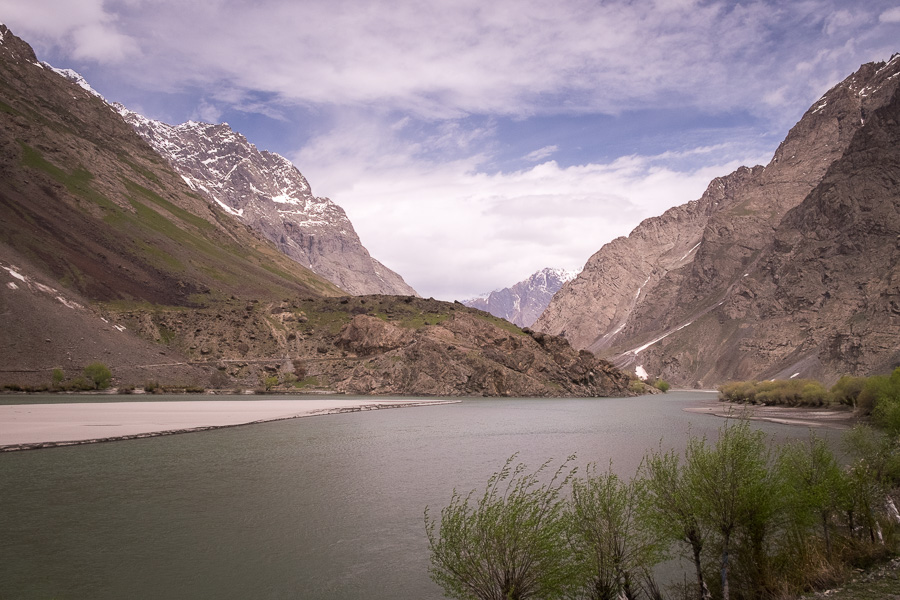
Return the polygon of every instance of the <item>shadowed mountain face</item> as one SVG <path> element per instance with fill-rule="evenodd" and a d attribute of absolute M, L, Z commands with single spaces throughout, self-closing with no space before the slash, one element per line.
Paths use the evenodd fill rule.
<path fill-rule="evenodd" d="M 459 305 L 405 296 L 349 297 L 327 280 L 300 265 L 235 217 L 236 208 L 221 198 L 198 194 L 189 184 L 102 99 L 37 60 L 31 48 L 0 24 L 0 330 L 0 385 L 47 385 L 56 367 L 73 379 L 89 362 L 102 361 L 113 371 L 114 385 L 143 385 L 154 381 L 164 385 L 229 388 L 267 386 L 273 377 L 283 389 L 355 393 L 550 396 L 628 395 L 629 377 L 589 353 L 576 352 L 563 338 L 528 333 L 485 313 Z M 305 196 L 299 189 L 281 202 L 268 198 L 277 210 L 302 210 L 304 201 L 342 218 L 343 211 L 328 202 Z M 306 185 L 297 172 L 276 156 L 259 153 L 268 167 Z M 218 134 L 232 137 L 246 151 L 235 132 L 223 128 Z"/>
<path fill-rule="evenodd" d="M 534 327 L 543 331 L 565 335 L 576 348 L 587 348 L 631 369 L 641 366 L 650 374 L 684 385 L 710 386 L 728 379 L 804 376 L 831 381 L 843 373 L 866 374 L 891 368 L 898 363 L 897 262 L 898 158 L 896 106 L 900 79 L 900 55 L 888 62 L 868 64 L 826 93 L 788 134 L 766 167 L 743 168 L 713 181 L 701 198 L 641 223 L 627 238 L 614 239 L 591 258 L 578 278 L 561 289 Z"/>
<path fill-rule="evenodd" d="M 343 209 L 328 199 L 313 196 L 307 180 L 289 161 L 277 154 L 259 150 L 226 124 L 215 125 L 192 122 L 172 126 L 148 119 L 117 104 L 118 111 L 133 128 L 162 155 L 196 192 L 213 200 L 224 210 L 263 235 L 290 257 L 349 293 L 356 295 L 367 294 L 417 295 L 415 291 L 398 275 L 370 256 L 360 241 Z"/>
<path fill-rule="evenodd" d="M 489 295 L 464 301 L 464 305 L 480 309 L 507 320 L 521 327 L 530 327 L 544 311 L 555 293 L 567 282 L 573 279 L 577 273 L 561 269 L 545 268 L 511 287 L 493 291 Z"/>

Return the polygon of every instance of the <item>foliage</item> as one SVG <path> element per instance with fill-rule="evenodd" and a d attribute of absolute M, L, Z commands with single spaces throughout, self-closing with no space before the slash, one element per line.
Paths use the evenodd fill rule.
<path fill-rule="evenodd" d="M 51 379 L 52 383 L 52 388 L 56 389 L 60 387 L 65 378 L 65 374 L 62 368 L 53 368 Z"/>
<path fill-rule="evenodd" d="M 685 455 L 690 489 L 698 506 L 699 518 L 718 534 L 721 595 L 724 600 L 729 600 L 731 559 L 732 552 L 744 554 L 756 581 L 762 580 L 766 574 L 766 545 L 771 532 L 771 518 L 776 509 L 777 490 L 769 468 L 770 456 L 764 435 L 760 430 L 750 430 L 749 421 L 745 420 L 735 423 L 725 423 L 715 444 L 709 444 L 705 438 L 690 438 Z"/>
<path fill-rule="evenodd" d="M 629 391 L 639 394 L 643 394 L 647 393 L 647 384 L 637 379 L 632 379 L 629 385 Z"/>
<path fill-rule="evenodd" d="M 670 384 L 662 379 L 658 379 L 654 384 L 655 387 L 664 393 L 666 393 L 670 388 Z"/>
<path fill-rule="evenodd" d="M 704 550 L 712 534 L 711 528 L 701 517 L 699 506 L 694 496 L 693 480 L 697 478 L 690 472 L 687 465 L 683 466 L 677 453 L 673 451 L 663 452 L 661 448 L 646 454 L 638 471 L 646 491 L 646 501 L 643 508 L 646 525 L 659 542 L 667 546 L 673 543 L 683 544 L 690 552 L 696 579 L 698 597 L 702 600 L 711 598 L 705 578 L 702 559 Z"/>
<path fill-rule="evenodd" d="M 276 375 L 271 375 L 267 376 L 263 374 L 260 379 L 265 391 L 271 391 L 275 387 L 279 385 L 279 377 Z"/>
<path fill-rule="evenodd" d="M 790 380 L 754 381 L 747 381 L 729 382 L 718 387 L 720 400 L 732 402 L 771 405 L 806 406 L 821 406 L 827 404 L 830 398 L 827 390 L 817 381 L 805 379 L 788 379 Z"/>
<path fill-rule="evenodd" d="M 83 371 L 83 377 L 92 384 L 93 389 L 107 389 L 110 385 L 112 374 L 109 368 L 101 362 L 95 362 L 85 367 Z"/>
<path fill-rule="evenodd" d="M 558 469 L 548 483 L 541 483 L 542 473 L 548 468 L 548 462 L 532 473 L 526 472 L 523 464 L 513 465 L 514 456 L 507 460 L 502 469 L 491 476 L 481 497 L 476 499 L 473 492 L 463 496 L 454 491 L 448 506 L 442 509 L 439 520 L 432 519 L 427 508 L 425 514 L 426 529 L 431 555 L 431 577 L 449 597 L 460 599 L 497 600 L 524 600 L 530 598 L 562 598 L 575 573 L 565 535 L 565 502 L 561 496 L 561 489 L 568 484 L 573 472 L 567 467 L 568 461 Z"/>
<path fill-rule="evenodd" d="M 621 597 L 634 598 L 640 588 L 656 589 L 649 572 L 651 567 L 659 561 L 661 556 L 659 545 L 640 522 L 640 514 L 644 501 L 644 487 L 640 480 L 624 481 L 614 474 L 611 467 L 606 472 L 597 474 L 594 467 L 589 465 L 585 479 L 573 479 L 569 512 L 569 542 L 575 554 L 575 562 L 579 567 L 578 586 L 586 598 L 593 600 L 611 600 Z"/>
<path fill-rule="evenodd" d="M 860 408 L 864 413 L 871 412 L 873 422 L 891 435 L 896 436 L 900 435 L 900 368 L 896 368 L 890 376 L 875 376 L 868 378 L 859 395 L 858 399 Z"/>
<path fill-rule="evenodd" d="M 830 396 L 831 402 L 856 407 L 858 397 L 866 382 L 866 378 L 843 375 L 834 385 L 830 390 Z"/>
<path fill-rule="evenodd" d="M 659 450 L 647 452 L 634 479 L 628 481 L 608 470 L 600 474 L 590 465 L 583 479 L 560 469 L 549 485 L 540 485 L 535 474 L 525 474 L 521 464 L 513 472 L 510 462 L 491 478 L 481 501 L 454 493 L 450 505 L 442 511 L 439 524 L 426 516 L 426 527 L 432 552 L 432 577 L 453 598 L 526 598 L 615 599 L 662 598 L 647 572 L 674 550 L 684 550 L 691 566 L 693 584 L 677 584 L 679 597 L 703 599 L 791 598 L 806 591 L 839 584 L 857 568 L 900 551 L 900 519 L 891 496 L 900 484 L 900 454 L 896 437 L 867 427 L 856 427 L 844 437 L 851 464 L 844 469 L 824 441 L 816 436 L 772 450 L 768 438 L 747 421 L 726 421 L 715 440 L 690 435 L 685 452 Z M 560 494 L 567 481 L 572 485 L 569 499 L 563 499 Z"/>

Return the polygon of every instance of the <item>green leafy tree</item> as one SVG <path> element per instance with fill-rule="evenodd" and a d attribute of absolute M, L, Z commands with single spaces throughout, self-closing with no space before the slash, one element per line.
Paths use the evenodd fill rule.
<path fill-rule="evenodd" d="M 474 491 L 464 496 L 454 491 L 449 505 L 441 510 L 440 519 L 433 519 L 426 507 L 425 520 L 431 560 L 430 575 L 447 596 L 458 599 L 499 600 L 554 599 L 564 597 L 576 574 L 566 538 L 565 501 L 560 491 L 568 485 L 574 473 L 567 461 L 557 470 L 548 483 L 540 483 L 549 462 L 530 474 L 522 463 L 513 466 L 515 455 L 508 460 L 500 471 L 492 475 L 482 495 L 476 499 Z"/>
<path fill-rule="evenodd" d="M 582 569 L 580 580 L 583 597 L 593 600 L 614 600 L 621 597 L 632 600 L 638 597 L 639 589 L 644 585 L 651 589 L 656 589 L 650 576 L 650 568 L 661 558 L 659 547 L 639 518 L 644 500 L 643 486 L 640 480 L 624 481 L 612 472 L 611 466 L 605 473 L 597 473 L 594 466 L 588 466 L 586 478 L 573 480 L 570 514 L 570 542 L 575 552 L 576 560 Z"/>
<path fill-rule="evenodd" d="M 811 434 L 807 441 L 788 444 L 781 448 L 778 459 L 778 471 L 784 483 L 784 490 L 788 500 L 786 513 L 788 541 L 795 549 L 803 550 L 807 532 L 815 527 L 820 529 L 825 546 L 827 559 L 831 560 L 833 556 L 832 531 L 835 516 L 845 502 L 848 492 L 848 482 L 834 455 L 823 439 Z"/>
<path fill-rule="evenodd" d="M 676 542 L 685 545 L 689 550 L 695 572 L 699 600 L 709 600 L 711 596 L 704 575 L 702 559 L 704 550 L 711 534 L 709 527 L 701 518 L 700 508 L 696 499 L 692 482 L 694 478 L 681 463 L 678 454 L 673 451 L 664 452 L 661 449 L 647 453 L 639 470 L 646 493 L 646 501 L 644 505 L 644 518 L 649 528 L 658 539 L 666 543 Z"/>
<path fill-rule="evenodd" d="M 105 389 L 109 387 L 111 382 L 112 374 L 109 368 L 101 362 L 95 362 L 85 367 L 83 371 L 83 377 L 93 384 L 93 389 Z"/>
<path fill-rule="evenodd" d="M 771 517 L 775 511 L 776 496 L 768 467 L 770 457 L 764 434 L 760 431 L 751 429 L 747 420 L 727 424 L 721 429 L 715 445 L 709 443 L 705 438 L 690 438 L 686 451 L 687 474 L 690 480 L 688 486 L 699 508 L 700 518 L 718 535 L 721 593 L 723 600 L 730 600 L 730 559 L 737 537 L 741 534 L 746 542 L 745 556 L 752 557 L 759 576 L 764 566 L 766 537 L 771 533 Z"/>

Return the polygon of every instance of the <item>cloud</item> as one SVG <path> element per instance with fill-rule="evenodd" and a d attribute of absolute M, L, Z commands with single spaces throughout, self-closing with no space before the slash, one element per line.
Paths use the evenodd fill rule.
<path fill-rule="evenodd" d="M 473 114 L 526 116 L 561 112 L 616 112 L 648 106 L 693 104 L 705 109 L 757 108 L 758 100 L 772 88 L 799 89 L 791 77 L 791 64 L 805 59 L 822 34 L 848 39 L 877 16 L 882 0 L 848 10 L 837 0 L 818 0 L 789 3 L 761 0 L 743 2 L 684 0 L 607 1 L 567 0 L 557 5 L 540 0 L 460 0 L 450 3 L 372 0 L 363 8 L 352 0 L 263 1 L 217 0 L 183 3 L 172 0 L 119 2 L 48 0 L 35 9 L 15 7 L 36 4 L 0 0 L 0 7 L 25 16 L 31 29 L 66 39 L 75 46 L 75 55 L 96 60 L 118 60 L 127 55 L 140 62 L 121 75 L 147 88 L 228 87 L 276 94 L 282 101 L 319 106 L 369 107 L 376 105 L 428 119 L 452 119 Z M 894 12 L 881 10 L 883 23 Z"/>
<path fill-rule="evenodd" d="M 558 151 L 559 149 L 557 145 L 550 145 L 531 152 L 524 157 L 525 160 L 532 162 L 537 162 L 549 157 Z"/>
<path fill-rule="evenodd" d="M 113 13 L 108 11 L 103 0 L 82 0 L 75 2 L 68 0 L 44 0 L 37 2 L 22 2 L 15 0 L 0 0 L 0 13 L 18 36 L 25 37 L 32 43 L 48 50 L 57 49 L 69 54 L 74 60 L 84 60 L 102 63 L 120 63 L 138 56 L 140 50 L 136 39 L 124 32 L 120 19 Z"/>
<path fill-rule="evenodd" d="M 768 161 L 737 147 L 706 147 L 654 156 L 627 156 L 608 162 L 564 167 L 552 160 L 511 172 L 485 172 L 486 156 L 477 153 L 450 161 L 432 161 L 421 158 L 428 139 L 411 145 L 402 139 L 402 129 L 387 121 L 363 128 L 351 121 L 318 137 L 292 157 L 318 194 L 326 193 L 344 207 L 369 253 L 403 276 L 421 294 L 448 300 L 468 298 L 518 281 L 546 266 L 574 268 L 582 266 L 588 257 L 613 238 L 628 234 L 642 219 L 659 214 L 671 206 L 699 198 L 712 178 L 728 173 L 741 164 Z M 711 157 L 707 165 L 678 171 L 666 166 L 685 157 Z"/>
<path fill-rule="evenodd" d="M 879 17 L 879 21 L 883 23 L 900 23 L 900 6 L 895 7 L 884 11 Z"/>

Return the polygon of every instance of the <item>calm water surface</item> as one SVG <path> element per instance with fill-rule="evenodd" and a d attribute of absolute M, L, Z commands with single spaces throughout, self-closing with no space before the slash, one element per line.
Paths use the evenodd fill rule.
<path fill-rule="evenodd" d="M 715 435 L 723 420 L 685 412 L 681 408 L 715 396 L 695 391 L 632 399 L 477 399 L 451 405 L 322 416 L 166 437 L 0 454 L 0 598 L 180 598 L 439 599 L 442 595 L 428 577 L 428 551 L 422 512 L 427 505 L 437 512 L 448 500 L 455 486 L 462 491 L 479 489 L 513 452 L 531 466 L 577 453 L 579 466 L 595 461 L 603 468 L 612 459 L 615 471 L 630 477 L 647 449 L 658 446 L 683 448 L 688 433 Z M 758 423 L 759 427 L 781 439 L 808 436 L 804 428 Z M 836 440 L 837 433 L 821 432 Z"/>

